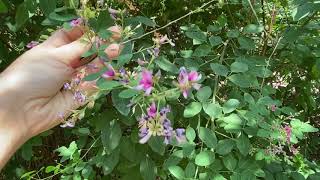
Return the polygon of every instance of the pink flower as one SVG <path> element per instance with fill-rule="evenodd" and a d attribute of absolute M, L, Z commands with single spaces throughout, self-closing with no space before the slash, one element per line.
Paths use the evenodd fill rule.
<path fill-rule="evenodd" d="M 30 49 L 40 44 L 39 43 L 39 42 L 36 41 L 32 41 L 30 42 L 25 46 Z"/>
<path fill-rule="evenodd" d="M 74 20 L 70 21 L 70 26 L 73 27 L 79 26 L 83 23 L 83 19 L 82 18 L 78 18 L 76 19 L 72 19 Z"/>
<path fill-rule="evenodd" d="M 104 72 L 101 76 L 106 79 L 113 79 L 116 75 L 116 73 L 112 66 L 109 64 L 107 65 L 108 69 L 108 70 Z"/>
<path fill-rule="evenodd" d="M 285 125 L 284 130 L 285 130 L 287 143 L 290 144 L 290 139 L 292 131 L 291 127 L 287 125 Z"/>
<path fill-rule="evenodd" d="M 175 46 L 175 44 L 171 41 L 173 40 L 169 39 L 167 35 L 165 35 L 161 37 L 159 41 L 160 45 L 161 44 L 169 43 L 171 46 Z"/>
<path fill-rule="evenodd" d="M 201 85 L 196 82 L 201 79 L 201 75 L 196 72 L 197 71 L 192 71 L 188 73 L 186 69 L 183 67 L 180 68 L 180 73 L 178 77 L 178 86 L 182 92 L 185 99 L 186 97 L 187 99 L 189 92 L 189 91 L 192 87 L 197 90 L 200 89 Z"/>
<path fill-rule="evenodd" d="M 272 112 L 275 112 L 277 108 L 276 105 L 271 105 L 270 107 Z"/>
<path fill-rule="evenodd" d="M 140 81 L 139 80 L 139 85 L 135 88 L 138 90 L 144 90 L 146 95 L 150 95 L 151 92 L 153 88 L 153 77 L 152 72 L 148 71 L 149 70 L 144 69 L 141 74 L 142 77 Z"/>
<path fill-rule="evenodd" d="M 153 118 L 155 118 L 157 113 L 156 103 L 155 105 L 154 101 L 149 108 L 147 108 L 148 117 L 149 116 Z"/>

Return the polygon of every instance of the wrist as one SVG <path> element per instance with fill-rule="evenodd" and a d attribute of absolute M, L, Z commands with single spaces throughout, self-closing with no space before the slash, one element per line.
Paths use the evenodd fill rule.
<path fill-rule="evenodd" d="M 27 140 L 27 136 L 21 130 L 21 126 L 17 123 L 16 119 L 19 115 L 15 109 L 19 107 L 15 107 L 14 103 L 16 103 L 16 97 L 12 94 L 14 94 L 6 84 L 4 77 L 0 75 L 0 143 L 0 147 L 1 151 L 0 156 L 0 170 L 19 147 Z"/>

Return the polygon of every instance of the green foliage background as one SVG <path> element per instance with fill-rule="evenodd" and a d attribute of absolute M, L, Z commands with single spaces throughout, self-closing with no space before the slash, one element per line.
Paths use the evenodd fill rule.
<path fill-rule="evenodd" d="M 319 90 L 320 64 L 319 15 L 320 5 L 315 1 L 300 0 L 292 1 L 275 1 L 221 0 L 212 3 L 203 10 L 179 21 L 160 31 L 175 40 L 175 48 L 164 47 L 155 67 L 170 75 L 182 66 L 201 72 L 205 77 L 202 90 L 193 93 L 194 97 L 190 100 L 165 98 L 166 102 L 175 108 L 170 118 L 178 126 L 187 128 L 186 136 L 189 142 L 182 146 L 164 146 L 160 138 L 152 138 L 146 146 L 137 143 L 137 135 L 136 114 L 132 115 L 123 105 L 128 99 L 119 98 L 120 91 L 113 90 L 107 103 L 103 97 L 97 101 L 93 109 L 87 109 L 83 118 L 74 129 L 56 128 L 31 139 L 19 150 L 1 173 L 1 179 L 18 179 L 22 176 L 27 179 L 55 178 L 62 179 L 230 179 L 319 179 L 319 135 L 316 128 L 320 127 Z M 44 40 L 50 33 L 75 17 L 81 3 L 77 0 L 0 0 L 0 70 L 4 69 L 21 54 L 25 51 L 25 45 L 32 40 Z M 197 0 L 188 1 L 176 0 L 162 0 L 112 1 L 104 1 L 110 7 L 122 9 L 126 8 L 129 16 L 140 16 L 134 21 L 125 21 L 127 26 L 142 23 L 142 27 L 136 30 L 136 34 L 143 34 L 174 20 L 209 1 Z M 264 152 L 272 144 L 277 144 L 277 140 L 284 137 L 281 127 L 288 123 L 294 131 L 290 141 L 300 147 L 299 154 L 294 155 L 285 147 L 286 155 L 270 156 Z M 152 45 L 151 35 L 136 41 L 134 51 Z M 280 81 L 286 83 L 286 87 L 272 88 L 272 83 Z M 89 1 L 89 6 L 93 8 L 97 6 L 95 1 Z M 275 112 L 270 111 L 271 104 L 278 106 Z M 131 60 L 137 59 L 142 54 L 138 53 Z"/>

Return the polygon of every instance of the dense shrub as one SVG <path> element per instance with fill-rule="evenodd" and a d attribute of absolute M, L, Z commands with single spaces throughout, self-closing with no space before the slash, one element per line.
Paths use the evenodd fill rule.
<path fill-rule="evenodd" d="M 75 26 L 83 26 L 86 35 L 84 41 L 94 40 L 92 48 L 82 56 L 86 58 L 96 54 L 101 61 L 94 61 L 85 66 L 64 88 L 74 92 L 76 100 L 86 102 L 85 106 L 75 111 L 62 126 L 33 138 L 18 151 L 1 174 L 4 179 L 24 178 L 33 179 L 173 179 L 319 179 L 318 153 L 319 101 L 320 51 L 318 11 L 320 7 L 316 1 L 251 1 L 247 0 L 211 1 L 195 0 L 191 1 L 165 0 L 156 1 L 148 0 L 137 1 L 41 0 L 20 0 L 14 1 L 0 0 L 1 23 L 0 28 L 0 66 L 3 70 L 19 55 L 29 47 L 46 39 L 53 30 L 60 28 L 69 30 Z M 118 58 L 104 52 L 106 48 L 114 47 L 121 52 Z M 116 34 L 108 28 L 115 25 L 122 30 L 121 34 Z M 82 91 L 82 84 L 90 84 L 90 91 Z M 113 43 L 120 44 L 120 49 Z"/>

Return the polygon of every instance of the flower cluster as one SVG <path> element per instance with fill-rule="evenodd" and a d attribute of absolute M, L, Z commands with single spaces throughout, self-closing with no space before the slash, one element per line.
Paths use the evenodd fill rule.
<path fill-rule="evenodd" d="M 201 78 L 201 74 L 197 73 L 196 71 L 192 71 L 188 73 L 185 67 L 181 67 L 180 70 L 180 72 L 178 78 L 178 83 L 176 83 L 177 85 L 180 89 L 181 90 L 184 97 L 185 98 L 187 98 L 191 89 L 193 88 L 197 90 L 199 90 L 201 86 L 201 85 L 197 83 Z"/>
<path fill-rule="evenodd" d="M 175 130 L 173 130 L 171 123 L 171 122 L 167 117 L 167 113 L 171 112 L 170 111 L 169 107 L 165 107 L 160 110 L 160 112 L 158 112 L 157 108 L 155 103 L 152 103 L 148 109 L 147 107 L 147 114 L 142 116 L 139 120 L 139 137 L 141 138 L 139 142 L 142 144 L 146 143 L 152 136 L 160 136 L 164 137 L 164 142 L 165 144 L 169 144 L 174 136 L 179 143 L 183 143 L 186 139 L 185 134 L 185 129 L 179 128 Z"/>

